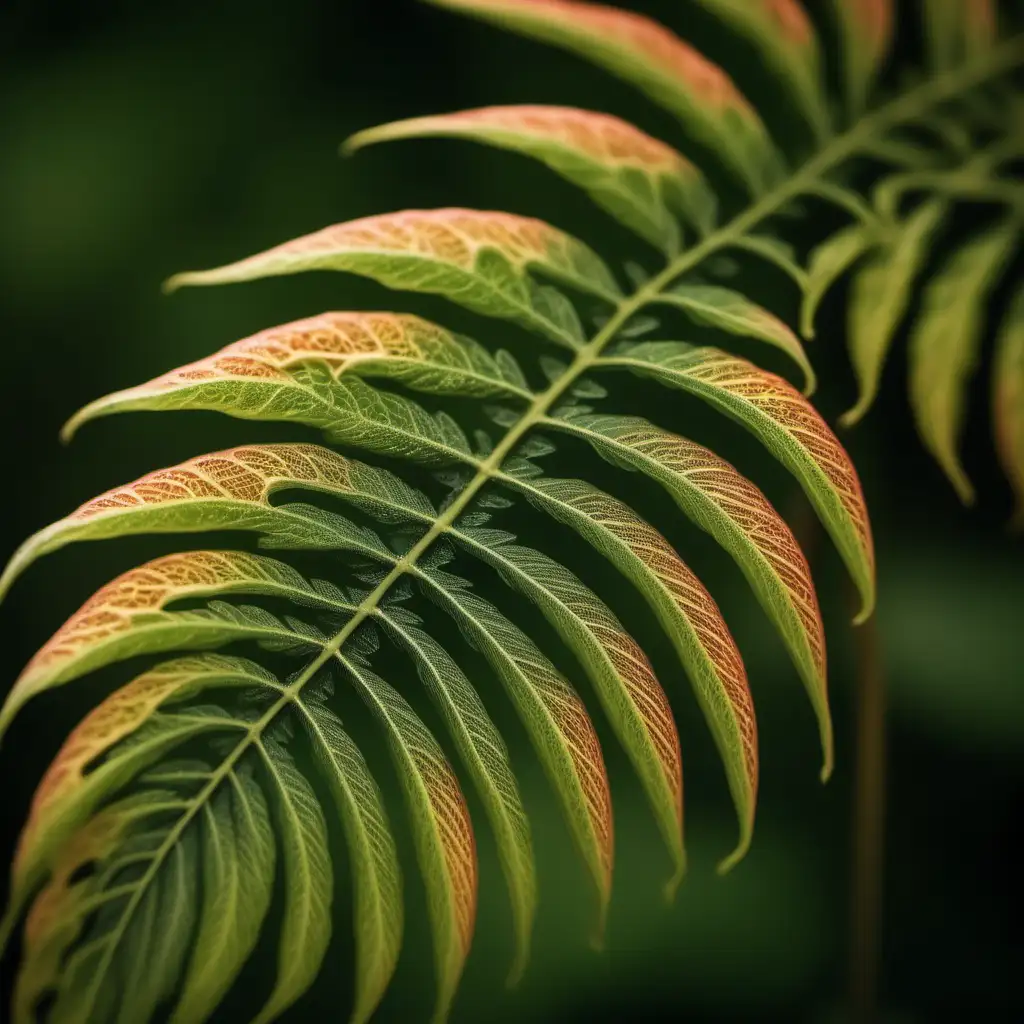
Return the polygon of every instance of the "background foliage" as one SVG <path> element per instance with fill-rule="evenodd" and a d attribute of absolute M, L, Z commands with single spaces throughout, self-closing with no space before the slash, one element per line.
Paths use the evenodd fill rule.
<path fill-rule="evenodd" d="M 502 102 L 554 102 L 612 111 L 657 135 L 672 136 L 665 119 L 625 86 L 564 55 L 403 0 L 266 3 L 8 3 L 0 11 L 0 310 L 7 354 L 2 403 L 8 546 L 104 488 L 199 453 L 246 440 L 287 440 L 286 431 L 197 415 L 99 422 L 64 450 L 56 431 L 70 412 L 100 394 L 196 358 L 264 326 L 329 308 L 388 308 L 385 291 L 355 278 L 314 275 L 162 298 L 157 283 L 182 266 L 213 265 L 331 223 L 402 207 L 473 206 L 541 216 L 605 252 L 642 250 L 543 167 L 480 147 L 440 141 L 369 151 L 351 164 L 333 158 L 338 141 L 363 126 L 417 114 Z M 812 559 L 828 628 L 838 747 L 836 776 L 826 789 L 817 785 L 814 723 L 786 656 L 726 555 L 682 527 L 667 536 L 712 588 L 748 661 L 765 752 L 758 829 L 752 853 L 726 881 L 712 867 L 730 847 L 733 825 L 716 755 L 684 681 L 662 673 L 678 716 L 686 763 L 690 873 L 672 910 L 663 909 L 659 883 L 667 868 L 653 822 L 614 742 L 605 744 L 617 813 L 617 876 L 606 953 L 587 949 L 588 895 L 556 807 L 520 730 L 502 723 L 533 822 L 542 896 L 532 966 L 517 992 L 498 993 L 510 955 L 508 913 L 491 838 L 480 828 L 482 913 L 453 1020 L 592 1020 L 601 1015 L 709 1020 L 824 1018 L 841 983 L 853 659 L 843 570 L 828 543 Z M 968 1008 L 998 1022 L 1024 1010 L 1014 972 L 1022 951 L 1008 901 L 1011 808 L 1024 780 L 1024 703 L 1020 695 L 1024 553 L 1002 534 L 1011 502 L 988 442 L 986 375 L 975 382 L 965 458 L 981 496 L 980 509 L 965 511 L 913 434 L 901 358 L 887 372 L 879 404 L 846 440 L 864 481 L 878 544 L 880 627 L 893 690 L 886 1001 L 909 1020 L 932 1021 Z M 169 547 L 165 537 L 69 550 L 38 565 L 3 611 L 2 677 L 10 682 L 51 630 L 102 582 Z M 7 861 L 34 784 L 66 732 L 114 673 L 25 708 L 19 729 L 0 752 L 3 793 L 0 846 Z M 739 429 L 687 404 L 686 433 L 736 462 L 795 524 L 808 518 L 792 482 Z M 421 891 L 409 870 L 410 918 L 406 951 L 378 1019 L 403 1020 L 408 1009 L 431 1005 L 432 977 Z M 822 384 L 815 402 L 830 419 L 853 402 L 853 381 L 842 351 L 841 293 L 827 302 L 811 352 Z M 330 1014 L 349 999 L 348 908 L 344 885 L 337 903 L 336 962 L 288 1019 Z M 626 600 L 614 609 L 664 667 L 673 660 L 645 610 Z M 647 416 L 677 428 L 682 407 L 671 391 L 646 388 Z M 696 17 L 691 36 L 720 60 L 722 42 Z M 678 26 L 676 2 L 630 5 Z M 748 94 L 758 87 L 753 63 L 740 61 L 738 80 Z M 409 297 L 402 306 L 431 317 L 441 305 Z M 270 945 L 257 953 L 253 978 L 274 962 Z M 569 565 L 586 564 L 582 540 L 564 555 Z M 524 541 L 546 528 L 536 515 L 525 522 Z M 395 814 L 403 856 L 410 845 Z"/>

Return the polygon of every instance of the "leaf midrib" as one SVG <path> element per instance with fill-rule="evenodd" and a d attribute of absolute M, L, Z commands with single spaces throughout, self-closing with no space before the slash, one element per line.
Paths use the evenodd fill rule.
<path fill-rule="evenodd" d="M 1017 36 L 990 51 L 985 58 L 929 80 L 859 120 L 852 128 L 837 136 L 803 166 L 728 223 L 705 237 L 695 246 L 672 260 L 662 271 L 619 302 L 613 314 L 591 341 L 576 349 L 574 358 L 563 374 L 533 400 L 529 407 L 479 467 L 473 478 L 423 536 L 364 599 L 348 621 L 292 683 L 282 689 L 281 697 L 254 723 L 195 798 L 191 810 L 170 830 L 115 928 L 116 933 L 94 976 L 93 992 L 102 981 L 113 954 L 141 898 L 169 852 L 205 801 L 209 799 L 249 748 L 289 704 L 300 704 L 299 694 L 325 664 L 335 657 L 351 634 L 375 609 L 394 584 L 413 568 L 438 538 L 445 534 L 479 492 L 500 469 L 502 462 L 529 431 L 542 422 L 552 407 L 591 366 L 629 318 L 649 304 L 672 281 L 733 242 L 810 187 L 828 171 L 869 144 L 880 133 L 955 94 L 1024 62 L 1024 36 Z M 7 927 L 0 928 L 0 939 L 6 938 Z"/>

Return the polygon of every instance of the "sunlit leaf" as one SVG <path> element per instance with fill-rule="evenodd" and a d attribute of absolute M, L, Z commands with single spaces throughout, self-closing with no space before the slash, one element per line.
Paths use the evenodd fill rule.
<path fill-rule="evenodd" d="M 801 315 L 801 333 L 807 339 L 815 337 L 814 321 L 819 305 L 832 285 L 863 255 L 872 247 L 873 239 L 868 230 L 858 224 L 837 231 L 813 250 L 810 256 L 807 274 L 807 285 L 802 302 Z"/>
<path fill-rule="evenodd" d="M 389 140 L 435 136 L 465 138 L 533 156 L 584 190 L 614 217 L 663 250 L 673 252 L 678 248 L 679 233 L 672 211 L 677 210 L 702 231 L 709 231 L 714 221 L 716 201 L 699 170 L 675 150 L 624 121 L 610 115 L 565 107 L 533 106 L 507 106 L 408 119 L 359 132 L 345 146 L 351 150 Z"/>
<path fill-rule="evenodd" d="M 843 71 L 847 94 L 854 114 L 859 114 L 867 104 L 875 81 L 889 53 L 895 29 L 896 17 L 896 0 L 832 0 L 832 5 L 841 30 Z"/>
<path fill-rule="evenodd" d="M 141 410 L 218 409 L 228 406 L 250 410 L 250 417 L 290 419 L 304 409 L 309 416 L 318 402 L 329 403 L 340 393 L 331 387 L 326 373 L 301 372 L 318 363 L 335 378 L 344 374 L 395 379 L 410 388 L 436 394 L 456 394 L 477 397 L 506 396 L 529 397 L 525 380 L 511 357 L 494 358 L 479 344 L 415 316 L 389 313 L 327 313 L 263 331 L 234 343 L 207 358 L 172 371 L 139 386 L 105 396 L 82 409 L 67 423 L 62 434 L 68 440 L 84 422 L 112 413 Z"/>
<path fill-rule="evenodd" d="M 572 349 L 584 340 L 578 319 L 568 299 L 552 288 L 540 285 L 527 271 L 536 270 L 560 283 L 614 304 L 621 292 L 605 265 L 584 243 L 539 220 L 505 213 L 458 209 L 390 213 L 337 225 L 283 244 L 265 252 L 216 269 L 178 274 L 166 284 L 172 290 L 185 285 L 213 285 L 316 270 L 338 270 L 368 276 L 393 289 L 442 295 L 480 314 L 512 320 Z"/>
<path fill-rule="evenodd" d="M 475 840 L 467 806 L 457 779 L 435 739 L 406 702 L 392 687 L 366 668 L 350 660 L 341 659 L 368 706 L 384 726 L 408 802 L 419 864 L 427 890 L 429 912 L 434 935 L 436 968 L 438 976 L 438 996 L 435 1020 L 445 1020 L 472 940 L 476 914 L 477 888 L 477 864 Z"/>
<path fill-rule="evenodd" d="M 875 595 L 875 559 L 870 523 L 859 478 L 848 454 L 815 408 L 786 381 L 743 360 L 716 350 L 672 342 L 650 342 L 625 346 L 603 361 L 605 365 L 624 367 L 695 394 L 745 427 L 798 479 L 844 559 L 859 589 L 862 605 L 857 621 L 864 621 L 872 612 Z"/>
<path fill-rule="evenodd" d="M 694 321 L 736 335 L 756 338 L 785 352 L 803 370 L 805 394 L 812 394 L 816 386 L 816 378 L 812 367 L 797 336 L 782 320 L 736 291 L 713 285 L 682 284 L 675 286 L 658 297 L 658 302 L 675 306 L 685 311 Z"/>
<path fill-rule="evenodd" d="M 832 734 L 827 695 L 824 633 L 816 595 L 807 562 L 789 528 L 757 488 L 717 455 L 690 441 L 657 428 L 638 418 L 570 412 L 550 420 L 551 426 L 586 439 L 597 452 L 615 464 L 644 473 L 663 486 L 693 522 L 714 537 L 736 560 L 765 610 L 778 629 L 801 676 L 818 720 L 823 756 L 822 778 L 827 778 L 832 768 Z"/>
<path fill-rule="evenodd" d="M 725 72 L 667 29 L 645 16 L 607 6 L 566 0 L 428 0 L 434 4 L 477 16 L 500 26 L 573 51 L 637 86 L 655 101 L 676 115 L 697 138 L 714 150 L 757 190 L 778 175 L 778 158 L 761 120 Z"/>

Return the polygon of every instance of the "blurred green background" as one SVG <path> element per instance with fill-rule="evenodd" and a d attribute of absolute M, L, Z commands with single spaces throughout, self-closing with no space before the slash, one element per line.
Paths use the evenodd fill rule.
<path fill-rule="evenodd" d="M 4 2 L 0 3 L 0 320 L 6 353 L 1 405 L 6 518 L 4 557 L 28 534 L 106 488 L 196 454 L 252 439 L 298 439 L 299 432 L 196 415 L 115 417 L 90 426 L 66 449 L 56 437 L 64 418 L 97 395 L 137 383 L 264 327 L 327 309 L 394 308 L 419 312 L 525 357 L 538 347 L 514 329 L 341 275 L 321 274 L 162 297 L 158 285 L 174 270 L 215 265 L 337 221 L 408 207 L 467 206 L 541 216 L 611 254 L 657 268 L 657 259 L 568 186 L 522 158 L 459 142 L 406 143 L 339 160 L 336 145 L 358 128 L 401 117 L 506 102 L 554 102 L 612 111 L 678 145 L 676 126 L 627 88 L 570 57 L 406 0 Z M 511 954 L 509 916 L 492 841 L 481 826 L 481 916 L 453 1020 L 825 1021 L 833 1018 L 844 986 L 854 649 L 849 590 L 835 554 L 820 537 L 812 551 L 829 637 L 839 765 L 829 786 L 818 784 L 814 725 L 795 674 L 736 568 L 657 491 L 565 445 L 551 460 L 552 472 L 585 472 L 649 514 L 710 586 L 745 653 L 761 724 L 762 780 L 758 829 L 750 856 L 724 880 L 713 869 L 735 838 L 727 792 L 714 750 L 664 639 L 611 569 L 597 564 L 574 537 L 520 509 L 523 538 L 552 547 L 603 595 L 650 652 L 678 713 L 685 761 L 690 872 L 674 907 L 658 897 L 668 866 L 637 784 L 601 721 L 616 810 L 616 883 L 606 950 L 589 950 L 590 895 L 540 771 L 487 670 L 470 654 L 464 661 L 506 732 L 533 820 L 542 894 L 532 966 L 517 991 L 501 985 Z M 981 494 L 980 508 L 966 512 L 918 444 L 906 406 L 902 348 L 897 348 L 878 406 L 848 440 L 872 509 L 879 559 L 879 621 L 891 699 L 883 1001 L 897 1021 L 1024 1020 L 1022 933 L 1010 899 L 1024 763 L 1024 553 L 1003 529 L 1011 499 L 991 453 L 985 373 L 973 391 L 965 460 Z M 2 677 L 8 686 L 37 647 L 97 586 L 140 560 L 175 547 L 177 538 L 144 539 L 70 548 L 32 568 L 0 610 Z M 68 729 L 100 695 L 129 676 L 125 666 L 32 703 L 0 751 L 0 857 L 8 859 L 35 783 Z M 614 402 L 714 447 L 752 477 L 792 521 L 806 524 L 807 508 L 787 477 L 743 432 L 676 394 L 615 380 Z M 422 895 L 402 831 L 410 921 L 399 972 L 378 1016 L 381 1021 L 426 1020 L 433 992 Z M 720 36 L 685 3 L 634 1 L 729 63 L 778 131 L 792 124 L 746 51 Z M 339 857 L 336 940 L 317 986 L 286 1020 L 337 1020 L 348 1015 L 351 961 L 347 864 Z M 816 401 L 830 420 L 852 401 L 852 378 L 842 350 L 841 293 L 827 303 L 811 354 L 823 383 Z M 517 613 L 592 701 L 578 670 L 534 612 L 478 574 L 483 591 Z M 785 280 L 744 268 L 744 287 L 789 315 L 797 302 Z M 261 947 L 243 989 L 263 991 L 274 967 L 273 943 Z M 346 705 L 346 721 L 373 749 L 372 724 Z M 666 319 L 659 337 L 698 337 L 685 322 Z M 245 1020 L 245 992 L 216 1019 Z M 4 1015 L 14 966 L 10 956 L 0 971 Z M 433 617 L 431 627 L 454 646 L 455 631 Z M 386 780 L 387 759 L 370 749 Z"/>

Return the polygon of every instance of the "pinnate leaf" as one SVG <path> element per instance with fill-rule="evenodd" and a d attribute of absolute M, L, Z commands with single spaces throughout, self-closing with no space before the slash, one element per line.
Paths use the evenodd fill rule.
<path fill-rule="evenodd" d="M 361 131 L 345 144 L 349 150 L 396 139 L 438 136 L 470 139 L 534 157 L 587 192 L 596 203 L 654 245 L 672 254 L 679 246 L 679 232 L 671 210 L 677 210 L 702 231 L 709 230 L 714 221 L 716 200 L 698 169 L 675 150 L 613 115 L 571 108 L 534 105 L 483 108 L 451 114 L 413 118 Z"/>
<path fill-rule="evenodd" d="M 322 269 L 346 271 L 367 276 L 391 288 L 442 295 L 478 313 L 511 320 L 572 348 L 582 341 L 581 328 L 569 301 L 554 289 L 540 286 L 527 271 L 536 269 L 554 280 L 611 303 L 617 302 L 621 293 L 605 264 L 584 243 L 539 220 L 505 213 L 458 209 L 408 211 L 365 218 L 329 227 L 243 260 L 216 269 L 178 274 L 167 282 L 170 290 L 186 285 L 212 285 Z"/>

